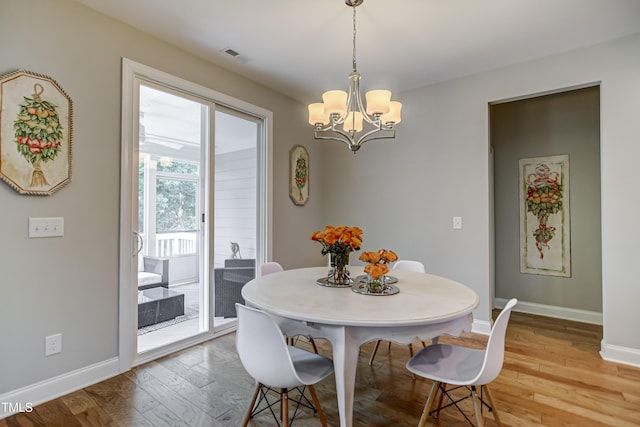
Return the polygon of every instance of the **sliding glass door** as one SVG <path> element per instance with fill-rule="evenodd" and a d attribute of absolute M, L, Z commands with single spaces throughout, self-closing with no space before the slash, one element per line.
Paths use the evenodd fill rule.
<path fill-rule="evenodd" d="M 120 320 L 119 357 L 122 370 L 225 333 L 236 324 L 235 302 L 241 302 L 242 285 L 255 276 L 256 266 L 269 258 L 271 223 L 271 112 L 207 88 L 129 60 L 123 59 L 122 147 L 120 258 Z"/>
<path fill-rule="evenodd" d="M 208 209 L 205 201 L 209 193 L 208 176 L 208 153 L 212 104 L 166 87 L 148 82 L 139 82 L 138 193 L 138 233 L 141 251 L 137 254 L 139 268 L 137 350 L 141 353 L 165 346 L 211 330 L 207 315 L 210 309 L 204 232 L 207 228 Z M 156 277 L 155 284 L 150 278 L 155 274 L 163 278 Z M 141 276 L 149 281 L 141 285 Z"/>
<path fill-rule="evenodd" d="M 241 290 L 243 285 L 256 276 L 256 261 L 259 253 L 258 236 L 258 205 L 259 181 L 258 166 L 260 138 L 262 131 L 262 121 L 249 115 L 223 107 L 218 107 L 215 114 L 214 223 L 214 305 L 214 326 L 218 331 L 235 326 L 236 315 L 235 302 L 241 302 Z"/>

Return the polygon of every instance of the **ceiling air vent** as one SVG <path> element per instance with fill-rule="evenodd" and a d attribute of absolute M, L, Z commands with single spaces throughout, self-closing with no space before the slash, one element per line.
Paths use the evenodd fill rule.
<path fill-rule="evenodd" d="M 236 61 L 237 61 L 244 64 L 248 62 L 250 60 L 245 55 L 241 55 L 240 53 L 233 49 L 229 47 L 226 47 L 222 49 L 221 48 L 220 52 L 230 56 L 232 58 Z"/>
<path fill-rule="evenodd" d="M 239 56 L 239 53 L 234 50 L 230 48 L 224 48 L 222 51 L 227 54 L 233 57 L 235 57 Z"/>

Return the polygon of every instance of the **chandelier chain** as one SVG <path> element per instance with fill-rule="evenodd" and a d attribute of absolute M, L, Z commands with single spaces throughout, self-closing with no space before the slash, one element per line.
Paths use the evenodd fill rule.
<path fill-rule="evenodd" d="M 353 55 L 352 60 L 353 72 L 357 71 L 356 56 L 356 8 L 357 7 L 353 6 Z"/>

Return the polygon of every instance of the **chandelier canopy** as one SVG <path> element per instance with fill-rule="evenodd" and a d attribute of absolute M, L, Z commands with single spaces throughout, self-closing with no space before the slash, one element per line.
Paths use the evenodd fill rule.
<path fill-rule="evenodd" d="M 308 106 L 309 112 L 309 123 L 314 126 L 314 139 L 336 140 L 345 143 L 351 151 L 355 154 L 365 142 L 376 139 L 395 139 L 395 125 L 401 122 L 401 102 L 391 101 L 391 90 L 372 90 L 365 93 L 366 105 L 365 109 L 360 89 L 361 74 L 357 71 L 356 56 L 356 8 L 365 0 L 345 0 L 345 4 L 353 8 L 353 44 L 352 71 L 349 75 L 349 91 L 331 90 L 322 94 L 322 103 L 313 103 Z"/>

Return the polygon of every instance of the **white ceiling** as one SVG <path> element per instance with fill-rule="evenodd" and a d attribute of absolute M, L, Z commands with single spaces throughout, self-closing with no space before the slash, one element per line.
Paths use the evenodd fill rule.
<path fill-rule="evenodd" d="M 362 89 L 387 88 L 396 92 L 414 89 L 422 86 L 553 54 L 640 32 L 640 0 L 366 0 L 357 10 L 357 64 L 363 78 Z M 351 69 L 352 43 L 352 9 L 338 0 L 75 0 L 233 71 L 286 94 L 304 103 L 320 101 L 321 92 L 331 89 L 346 90 Z M 241 54 L 235 59 L 220 51 L 229 47 Z"/>

